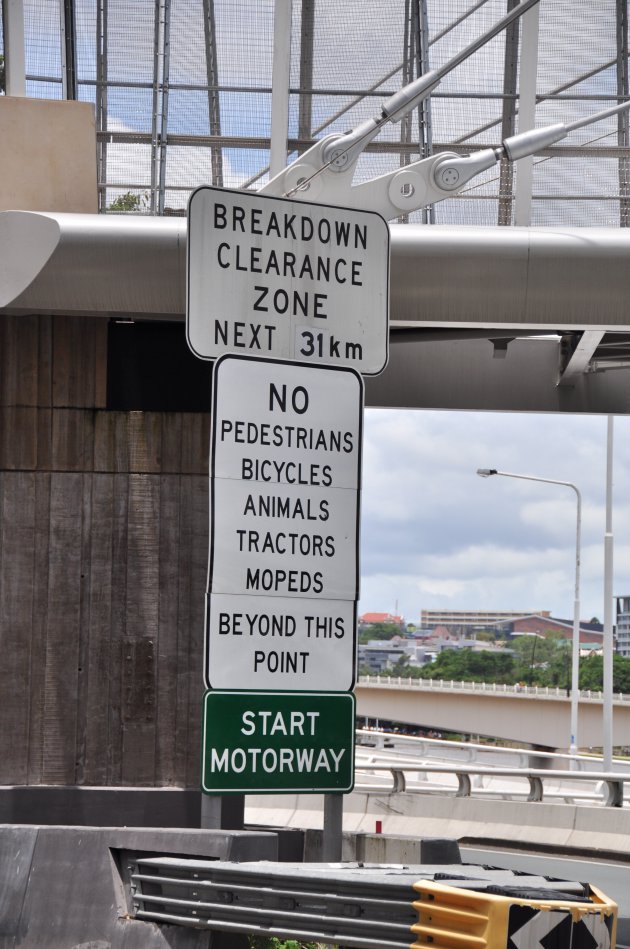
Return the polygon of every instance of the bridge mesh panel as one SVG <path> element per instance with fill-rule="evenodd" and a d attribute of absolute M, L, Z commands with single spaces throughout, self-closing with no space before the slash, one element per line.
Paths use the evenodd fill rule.
<path fill-rule="evenodd" d="M 96 104 L 102 210 L 118 200 L 119 210 L 183 214 L 190 190 L 205 182 L 257 188 L 266 180 L 269 158 L 274 0 L 100 0 L 75 0 L 78 98 Z M 293 159 L 313 137 L 347 129 L 377 113 L 381 101 L 424 68 L 440 67 L 505 14 L 508 0 L 488 0 L 477 9 L 474 0 L 427 0 L 424 54 L 418 53 L 423 0 L 384 0 L 369 4 L 356 0 L 293 0 L 289 130 Z M 503 120 L 514 110 L 514 89 L 504 59 L 514 60 L 513 78 L 519 67 L 519 51 L 501 34 L 443 80 L 431 99 L 429 129 L 416 110 L 408 123 L 387 126 L 377 141 L 381 144 L 361 159 L 355 179 L 366 180 L 419 158 L 422 136 L 437 150 L 459 142 L 461 146 L 482 147 L 499 144 Z M 604 0 L 578 9 L 572 0 L 540 5 L 537 125 L 575 119 L 615 103 L 625 81 L 617 76 L 617 13 L 615 0 Z M 573 134 L 564 144 L 580 148 L 564 158 L 535 159 L 533 224 L 619 225 L 628 223 L 628 186 L 627 131 L 613 118 Z M 63 97 L 61 0 L 25 0 L 27 95 L 58 99 Z M 512 223 L 514 175 L 499 166 L 470 183 L 462 195 L 437 204 L 435 222 L 474 224 Z M 410 220 L 423 220 L 419 211 Z"/>

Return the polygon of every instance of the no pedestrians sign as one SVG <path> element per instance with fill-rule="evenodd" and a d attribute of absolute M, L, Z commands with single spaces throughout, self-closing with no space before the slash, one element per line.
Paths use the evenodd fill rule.
<path fill-rule="evenodd" d="M 359 504 L 361 473 L 363 383 L 356 371 L 226 355 L 215 364 L 211 445 L 211 536 L 206 621 L 206 686 L 210 689 L 327 691 L 348 691 L 354 682 L 358 585 Z"/>

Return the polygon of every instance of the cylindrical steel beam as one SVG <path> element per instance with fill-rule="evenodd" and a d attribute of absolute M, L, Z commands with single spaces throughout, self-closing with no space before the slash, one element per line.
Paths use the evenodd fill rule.
<path fill-rule="evenodd" d="M 627 229 L 585 228 L 512 228 L 391 225 L 391 261 L 390 320 L 392 326 L 490 328 L 551 331 L 598 329 L 630 332 L 630 234 Z M 19 212 L 0 212 L 0 307 L 9 312 L 42 313 L 80 313 L 105 316 L 125 314 L 143 318 L 183 318 L 185 310 L 186 258 L 186 221 L 182 218 Z"/>

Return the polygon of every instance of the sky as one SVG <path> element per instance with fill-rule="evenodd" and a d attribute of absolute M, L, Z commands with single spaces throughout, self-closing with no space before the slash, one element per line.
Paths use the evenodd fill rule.
<path fill-rule="evenodd" d="M 477 468 L 488 468 L 575 483 L 582 496 L 582 523 L 579 613 L 584 621 L 596 616 L 603 622 L 607 420 L 605 416 L 366 409 L 365 417 L 361 530 L 361 592 L 358 612 L 392 612 L 418 624 L 421 609 L 546 610 L 559 617 L 572 618 L 575 584 L 577 505 L 573 489 L 504 477 L 479 478 Z M 614 420 L 613 485 L 614 595 L 630 594 L 630 416 Z"/>

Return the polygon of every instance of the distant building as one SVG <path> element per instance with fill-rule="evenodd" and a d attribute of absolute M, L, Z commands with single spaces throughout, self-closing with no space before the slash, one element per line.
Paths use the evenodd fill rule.
<path fill-rule="evenodd" d="M 569 639 L 572 635 L 574 620 L 552 617 L 550 611 L 542 611 L 529 613 L 510 611 L 471 611 L 421 610 L 421 625 L 431 627 L 436 635 L 445 638 L 456 636 L 463 640 L 474 637 L 475 633 L 484 630 L 503 633 L 510 636 L 527 635 L 544 635 L 549 632 L 557 632 Z M 603 624 L 580 621 L 580 643 L 601 645 L 603 637 Z M 630 610 L 629 608 L 628 647 L 630 656 Z M 630 605 L 630 596 L 625 601 Z"/>
<path fill-rule="evenodd" d="M 397 636 L 388 641 L 378 640 L 371 640 L 366 644 L 359 644 L 357 654 L 358 666 L 376 674 L 389 672 L 402 656 L 408 664 L 414 666 L 420 666 L 432 660 L 436 654 L 435 650 L 431 650 L 416 641 Z"/>
<path fill-rule="evenodd" d="M 520 617 L 526 617 L 531 615 L 550 616 L 549 612 L 541 611 L 537 613 L 517 611 L 434 610 L 421 610 L 420 626 L 435 629 L 439 627 L 445 628 L 452 633 L 462 635 L 470 635 L 471 632 L 489 629 L 500 631 L 510 632 L 512 622 Z"/>
<path fill-rule="evenodd" d="M 580 658 L 589 657 L 593 655 L 603 656 L 603 643 L 599 644 L 595 643 L 581 643 L 579 652 Z"/>
<path fill-rule="evenodd" d="M 542 636 L 549 632 L 557 632 L 567 639 L 572 637 L 573 631 L 573 620 L 556 618 L 552 617 L 548 614 L 534 614 L 516 619 L 512 624 L 511 634 L 516 636 L 530 634 Z M 603 625 L 599 623 L 589 623 L 580 621 L 579 640 L 581 645 L 593 644 L 601 645 L 603 641 Z"/>
<path fill-rule="evenodd" d="M 371 673 L 377 674 L 391 669 L 401 657 L 406 655 L 405 651 L 398 642 L 387 642 L 374 640 L 366 644 L 359 644 L 357 657 L 359 667 L 365 669 L 369 669 Z"/>
<path fill-rule="evenodd" d="M 377 624 L 394 625 L 399 627 L 403 632 L 406 627 L 405 619 L 401 616 L 387 613 L 372 612 L 374 613 L 366 613 L 359 617 L 358 622 L 359 630 L 361 631 Z"/>
<path fill-rule="evenodd" d="M 413 640 L 422 641 L 426 640 L 435 636 L 435 630 L 431 629 L 420 628 L 416 627 L 409 634 L 409 638 Z"/>
<path fill-rule="evenodd" d="M 630 595 L 616 597 L 616 611 L 617 625 L 616 629 L 617 637 L 617 651 L 621 656 L 630 657 Z"/>

